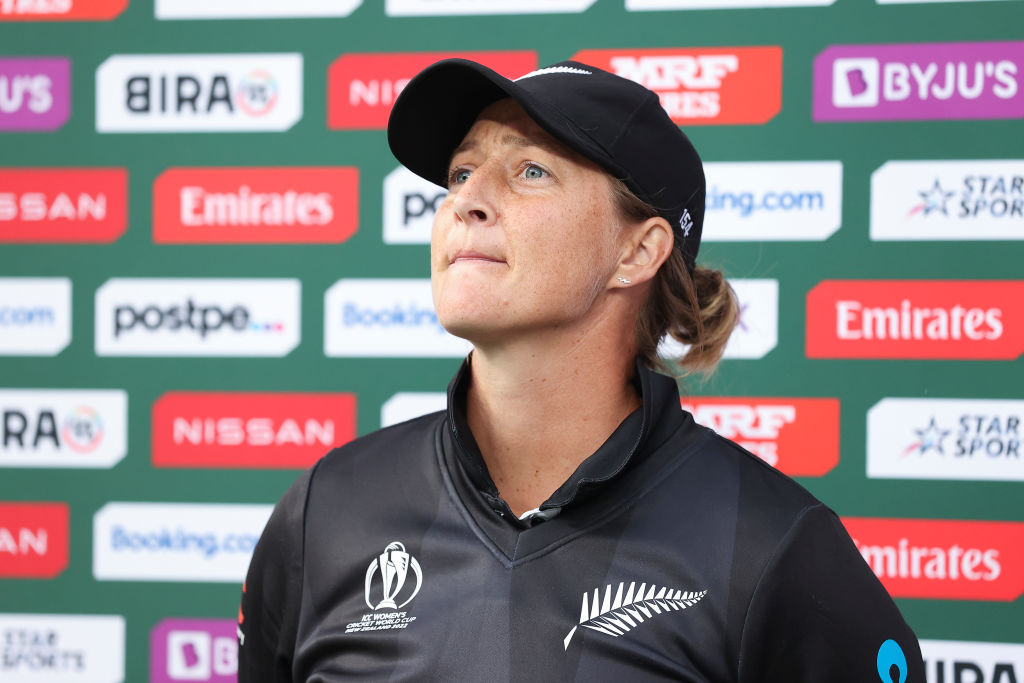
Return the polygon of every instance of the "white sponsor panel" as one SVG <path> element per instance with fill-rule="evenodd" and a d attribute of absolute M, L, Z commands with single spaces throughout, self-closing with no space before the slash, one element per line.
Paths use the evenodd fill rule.
<path fill-rule="evenodd" d="M 404 167 L 400 166 L 387 175 L 383 184 L 383 241 L 388 244 L 429 244 L 435 213 L 440 204 L 448 194 L 446 190 L 418 176 Z"/>
<path fill-rule="evenodd" d="M 626 11 L 645 11 L 699 9 L 737 8 L 749 8 L 795 6 L 825 6 L 834 4 L 835 0 L 625 0 Z"/>
<path fill-rule="evenodd" d="M 300 282 L 295 279 L 265 279 L 111 278 L 96 291 L 95 343 L 97 356 L 285 356 L 297 346 L 300 340 Z"/>
<path fill-rule="evenodd" d="M 443 392 L 399 392 L 394 395 L 383 404 L 381 410 L 381 428 L 400 423 L 431 413 L 447 409 L 447 394 Z"/>
<path fill-rule="evenodd" d="M 988 240 L 1024 240 L 1024 159 L 1009 160 L 973 160 L 888 161 L 871 175 L 871 207 L 870 236 L 872 240 L 956 240 L 965 241 Z"/>
<path fill-rule="evenodd" d="M 1024 644 L 962 641 L 930 640 L 921 639 L 920 645 L 925 665 L 925 673 L 929 683 L 1010 683 L 1024 680 Z"/>
<path fill-rule="evenodd" d="M 335 357 L 463 357 L 473 348 L 468 341 L 449 334 L 440 324 L 434 309 L 430 279 L 340 279 L 325 294 L 325 355 Z"/>
<path fill-rule="evenodd" d="M 210 54 L 112 55 L 96 71 L 96 128 L 98 132 L 225 132 L 284 131 L 290 129 L 302 116 L 303 57 L 297 53 L 254 53 L 250 54 Z"/>
<path fill-rule="evenodd" d="M 940 479 L 1007 481 L 1024 481 L 1024 400 L 927 398 L 883 398 L 867 412 L 867 475 L 872 478 Z"/>
<path fill-rule="evenodd" d="M 704 164 L 707 189 L 705 227 L 701 238 L 707 241 L 799 241 L 825 240 L 840 229 L 842 202 L 842 163 L 838 161 L 813 162 L 717 162 Z"/>
<path fill-rule="evenodd" d="M 71 298 L 72 284 L 68 278 L 46 278 L 20 277 L 16 278 L 0 278 L 0 355 L 39 356 L 52 356 L 61 352 L 71 342 L 71 321 L 72 313 Z"/>
<path fill-rule="evenodd" d="M 577 13 L 585 11 L 594 4 L 597 0 L 386 0 L 385 11 L 388 16 L 431 16 L 456 15 L 529 14 L 552 13 Z"/>
<path fill-rule="evenodd" d="M 127 440 L 127 394 L 120 390 L 0 389 L 0 467 L 36 467 L 111 468 L 125 457 Z"/>
<path fill-rule="evenodd" d="M 22 614 L 6 613 L 0 615 L 0 680 L 21 683 L 122 683 L 125 675 L 125 622 L 122 616 L 105 615 Z"/>
<path fill-rule="evenodd" d="M 278 0 L 155 0 L 155 17 L 162 20 L 175 19 L 218 19 L 263 18 L 325 17 L 346 17 L 362 4 L 362 0 L 289 0 L 285 2 Z"/>
<path fill-rule="evenodd" d="M 93 521 L 93 575 L 98 580 L 240 582 L 244 579 L 253 550 L 273 509 L 273 505 L 111 502 L 96 512 Z"/>
<path fill-rule="evenodd" d="M 733 288 L 739 301 L 740 313 L 739 321 L 730 338 L 722 358 L 743 359 L 758 359 L 763 357 L 778 345 L 778 281 L 773 279 L 730 279 L 729 283 Z M 680 358 L 687 350 L 686 346 L 669 337 L 665 337 L 658 348 L 659 355 L 665 358 Z"/>

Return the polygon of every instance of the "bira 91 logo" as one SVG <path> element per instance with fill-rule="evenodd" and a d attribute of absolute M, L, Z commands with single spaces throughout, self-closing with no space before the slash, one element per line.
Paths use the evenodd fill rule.
<path fill-rule="evenodd" d="M 851 121 L 1021 118 L 1024 114 L 1024 93 L 1020 87 L 1024 67 L 1024 42 L 978 42 L 974 43 L 940 43 L 832 46 L 818 55 L 814 62 L 813 118 L 817 121 Z"/>
<path fill-rule="evenodd" d="M 920 644 L 925 666 L 926 677 L 929 683 L 1017 683 L 1024 680 L 1024 645 L 1013 643 L 926 640 L 921 639 Z"/>
<path fill-rule="evenodd" d="M 129 0 L 0 0 L 0 21 L 73 21 L 110 20 L 116 18 L 127 8 Z"/>
<path fill-rule="evenodd" d="M 0 614 L 0 680 L 22 683 L 122 683 L 125 679 L 125 619 L 119 615 L 13 614 Z"/>
<path fill-rule="evenodd" d="M 98 132 L 243 132 L 288 130 L 302 118 L 303 59 L 299 53 L 272 54 L 112 55 L 96 71 L 96 128 Z"/>
<path fill-rule="evenodd" d="M 463 52 L 347 54 L 340 57 L 331 64 L 328 70 L 327 122 L 330 129 L 385 129 L 395 99 L 412 77 L 431 64 L 446 58 L 463 58 L 479 62 L 509 78 L 513 78 L 537 68 L 537 57 L 534 51 L 505 51 L 501 52 Z"/>
<path fill-rule="evenodd" d="M 37 243 L 109 243 L 118 239 L 126 229 L 128 173 L 124 168 L 91 169 L 19 168 L 0 170 L 0 242 Z"/>
<path fill-rule="evenodd" d="M 352 440 L 356 434 L 356 398 L 354 394 L 333 393 L 199 393 L 171 392 L 163 395 L 153 404 L 152 461 L 155 467 L 255 468 L 306 468 L 313 464 L 329 450 Z"/>
<path fill-rule="evenodd" d="M 127 449 L 127 395 L 119 390 L 0 389 L 0 467 L 34 467 L 111 468 L 123 459 Z"/>
<path fill-rule="evenodd" d="M 958 599 L 1012 602 L 1024 594 L 1024 523 L 1017 522 L 858 518 L 844 517 L 842 521 L 862 556 L 892 596 L 898 598 Z"/>
<path fill-rule="evenodd" d="M 153 238 L 156 243 L 219 244 L 238 243 L 270 243 L 333 244 L 342 243 L 354 234 L 358 227 L 358 169 L 349 167 L 279 167 L 275 168 L 172 168 L 161 174 L 154 183 L 153 214 Z"/>
<path fill-rule="evenodd" d="M 71 61 L 66 58 L 2 58 L 0 62 L 0 131 L 50 131 L 59 129 L 69 120 L 71 111 Z"/>
<path fill-rule="evenodd" d="M 868 414 L 867 475 L 873 478 L 944 479 L 1007 481 L 1024 481 L 1021 458 L 1024 453 L 1024 401 L 985 399 L 937 399 L 885 398 L 871 408 Z"/>
<path fill-rule="evenodd" d="M 0 578 L 55 578 L 67 568 L 69 554 L 69 531 L 70 517 L 69 506 L 65 503 L 0 503 Z"/>
<path fill-rule="evenodd" d="M 889 161 L 875 171 L 871 178 L 871 213 L 870 234 L 872 240 L 1024 240 L 1024 159 L 956 161 Z"/>
<path fill-rule="evenodd" d="M 640 83 L 658 94 L 662 105 L 675 123 L 691 125 L 712 124 L 762 124 L 772 119 L 781 109 L 782 83 L 782 48 L 777 46 L 761 47 L 687 48 L 672 49 L 582 50 L 572 58 Z"/>
<path fill-rule="evenodd" d="M 237 679 L 238 661 L 238 644 L 235 621 L 228 619 L 164 619 L 153 628 L 150 635 L 150 683 L 177 683 L 183 681 L 198 681 L 204 683 L 235 683 Z"/>
<path fill-rule="evenodd" d="M 689 397 L 682 399 L 682 408 L 693 414 L 694 420 L 746 449 L 789 476 L 824 476 L 839 463 L 839 400 L 832 398 L 754 398 L 732 397 L 724 398 Z"/>
<path fill-rule="evenodd" d="M 1024 352 L 1024 281 L 836 281 L 821 282 L 806 295 L 806 354 L 810 358 L 961 359 L 1015 360 Z"/>
<path fill-rule="evenodd" d="M 285 356 L 298 345 L 300 337 L 300 282 L 293 279 L 181 279 L 112 278 L 97 290 L 95 298 L 95 346 L 97 355 L 157 356 Z"/>

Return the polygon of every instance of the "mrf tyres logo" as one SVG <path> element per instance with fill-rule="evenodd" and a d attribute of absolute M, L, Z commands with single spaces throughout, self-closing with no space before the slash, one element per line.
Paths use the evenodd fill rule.
<path fill-rule="evenodd" d="M 1014 360 L 1024 351 L 1024 280 L 993 281 L 836 281 L 821 282 L 807 294 L 806 354 L 811 358 L 969 359 Z"/>
<path fill-rule="evenodd" d="M 127 395 L 119 390 L 0 389 L 0 467 L 34 467 L 111 468 L 126 456 L 127 431 Z"/>
<path fill-rule="evenodd" d="M 721 436 L 731 440 L 786 474 L 792 476 L 824 476 L 839 463 L 839 400 L 832 398 L 797 398 L 689 397 L 682 399 L 682 407 L 693 415 L 696 422 L 712 429 Z"/>
<path fill-rule="evenodd" d="M 67 503 L 0 503 L 0 578 L 55 578 L 67 568 L 69 553 L 69 538 L 70 512 Z"/>
<path fill-rule="evenodd" d="M 406 84 L 418 73 L 433 63 L 446 58 L 463 58 L 478 62 L 509 78 L 513 78 L 537 68 L 537 57 L 534 51 L 483 51 L 475 52 L 387 53 L 345 54 L 333 62 L 328 69 L 327 124 L 330 129 L 385 129 L 393 103 Z"/>
<path fill-rule="evenodd" d="M 729 281 L 735 292 L 739 301 L 739 320 L 726 346 L 723 357 L 757 359 L 763 357 L 776 347 L 778 342 L 778 281 L 770 279 L 734 279 Z M 659 345 L 658 354 L 664 358 L 681 358 L 688 348 L 667 335 Z"/>
<path fill-rule="evenodd" d="M 933 640 L 921 639 L 920 644 L 925 666 L 925 673 L 928 681 L 934 683 L 1017 683 L 1024 680 L 1024 645 L 1016 643 L 1004 643 Z"/>
<path fill-rule="evenodd" d="M 358 169 L 351 167 L 252 167 L 248 168 L 172 168 L 161 174 L 154 183 L 153 216 L 153 238 L 156 243 L 223 244 L 240 243 L 272 243 L 335 244 L 343 242 L 353 235 L 358 227 Z"/>
<path fill-rule="evenodd" d="M 125 621 L 121 615 L 0 614 L 0 680 L 23 683 L 121 683 L 125 680 Z"/>
<path fill-rule="evenodd" d="M 126 229 L 128 173 L 124 168 L 93 169 L 20 168 L 0 171 L 0 242 L 35 243 L 109 243 L 119 238 Z"/>
<path fill-rule="evenodd" d="M 0 62 L 0 131 L 52 131 L 61 128 L 71 116 L 71 61 L 66 58 L 2 58 Z"/>
<path fill-rule="evenodd" d="M 871 240 L 1024 240 L 1024 159 L 1003 160 L 953 161 L 890 161 L 875 171 L 871 178 Z"/>
<path fill-rule="evenodd" d="M 347 624 L 345 633 L 404 629 L 417 619 L 403 610 L 418 594 L 423 584 L 423 571 L 417 559 L 407 551 L 403 543 L 395 541 L 388 544 L 382 553 L 370 562 L 365 575 L 364 598 L 367 606 L 374 611 L 362 615 L 359 621 Z"/>
<path fill-rule="evenodd" d="M 284 356 L 298 345 L 300 335 L 299 324 L 300 282 L 291 279 L 128 279 L 112 278 L 96 291 L 96 351 L 98 355 L 155 356 Z"/>
<path fill-rule="evenodd" d="M 658 94 L 662 105 L 675 123 L 691 125 L 712 124 L 762 124 L 772 119 L 781 109 L 782 78 L 782 47 L 763 47 L 689 48 L 667 49 L 604 49 L 579 51 L 573 58 L 644 85 Z"/>
<path fill-rule="evenodd" d="M 116 18 L 127 8 L 129 0 L 0 0 L 0 21 L 71 21 L 110 20 Z"/>
<path fill-rule="evenodd" d="M 0 278 L 0 355 L 35 356 L 52 356 L 61 352 L 71 342 L 71 281 L 66 278 Z"/>
<path fill-rule="evenodd" d="M 874 478 L 978 480 L 999 481 L 1024 481 L 1024 468 L 1021 463 L 1024 452 L 1024 400 L 884 398 L 868 411 L 867 476 Z"/>
<path fill-rule="evenodd" d="M 842 521 L 862 556 L 891 595 L 896 598 L 954 599 L 1012 602 L 1024 594 L 1024 523 L 1017 522 L 858 518 L 843 517 Z"/>
<path fill-rule="evenodd" d="M 814 62 L 813 119 L 819 121 L 931 120 L 938 119 L 1006 119 L 1024 117 L 1024 93 L 1021 86 L 1024 73 L 1024 42 L 977 42 L 973 43 L 939 43 L 832 46 L 818 55 Z"/>
<path fill-rule="evenodd" d="M 176 683 L 180 681 L 200 681 L 204 683 L 233 683 L 237 682 L 238 660 L 238 644 L 235 621 L 229 619 L 163 619 L 150 632 L 150 683 Z"/>
<path fill-rule="evenodd" d="M 302 118 L 302 57 L 299 53 L 255 54 L 138 55 L 114 55 L 101 64 L 96 73 L 96 129 L 102 133 L 131 132 L 220 132 L 287 131 Z"/>

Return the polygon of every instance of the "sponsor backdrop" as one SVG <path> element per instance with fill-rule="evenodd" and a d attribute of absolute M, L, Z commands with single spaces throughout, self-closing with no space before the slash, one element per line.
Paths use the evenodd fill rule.
<path fill-rule="evenodd" d="M 444 406 L 444 387 L 469 347 L 440 328 L 432 309 L 427 256 L 432 215 L 445 192 L 400 168 L 387 150 L 384 128 L 394 98 L 417 71 L 443 56 L 467 55 L 513 77 L 573 56 L 646 84 L 696 143 L 707 161 L 708 201 L 702 262 L 726 270 L 742 302 L 742 319 L 716 377 L 686 379 L 683 403 L 701 421 L 798 479 L 840 513 L 862 553 L 922 638 L 930 683 L 1024 682 L 1024 364 L 1024 2 L 1008 0 L 0 0 L 0 679 L 16 681 L 232 681 L 237 667 L 234 620 L 245 568 L 272 505 L 296 476 L 330 448 L 377 428 Z"/>

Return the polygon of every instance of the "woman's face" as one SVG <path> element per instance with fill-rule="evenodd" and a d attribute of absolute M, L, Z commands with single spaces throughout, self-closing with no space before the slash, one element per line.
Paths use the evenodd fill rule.
<path fill-rule="evenodd" d="M 480 345 L 505 341 L 533 333 L 566 330 L 571 334 L 586 328 L 587 322 L 602 314 L 601 304 L 615 276 L 623 231 L 613 202 L 609 178 L 602 169 L 564 146 L 539 127 L 514 100 L 504 99 L 485 108 L 454 154 L 450 164 L 449 194 L 437 212 L 432 233 L 431 254 L 433 297 L 440 323 L 450 332 Z"/>

